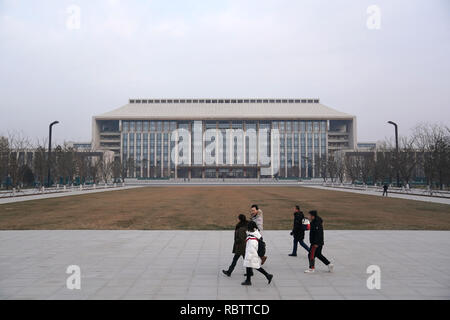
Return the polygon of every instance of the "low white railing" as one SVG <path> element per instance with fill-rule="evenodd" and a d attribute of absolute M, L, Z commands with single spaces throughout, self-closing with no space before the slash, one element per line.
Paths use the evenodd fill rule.
<path fill-rule="evenodd" d="M 401 187 L 389 186 L 388 193 L 402 194 L 422 196 L 450 198 L 450 191 L 425 188 L 411 188 Z M 335 188 L 356 190 L 377 192 L 378 193 L 383 193 L 383 186 L 356 185 L 347 183 L 342 184 L 340 183 L 332 183 L 326 182 L 321 184 L 322 186 L 327 187 Z"/>
<path fill-rule="evenodd" d="M 289 179 L 255 178 L 191 178 L 163 179 L 147 179 L 127 178 L 125 181 L 127 185 L 161 185 L 165 184 L 169 185 L 208 184 L 266 184 L 278 185 L 282 184 L 289 185 L 320 186 L 334 188 L 367 191 L 377 193 L 382 193 L 383 189 L 382 186 L 357 185 L 349 183 L 329 182 L 324 182 L 323 179 L 319 178 L 304 180 Z M 389 193 L 395 193 L 422 196 L 450 198 L 450 191 L 441 190 L 435 190 L 416 188 L 398 188 L 391 185 L 388 190 Z"/>
<path fill-rule="evenodd" d="M 84 191 L 98 190 L 124 187 L 126 183 L 108 183 L 110 184 L 100 183 L 102 184 L 82 185 L 59 185 L 53 186 L 48 188 L 44 186 L 36 188 L 29 188 L 23 189 L 17 188 L 13 188 L 9 190 L 4 190 L 0 191 L 0 198 L 20 197 L 25 196 L 39 195 L 57 193 L 66 193 Z"/>

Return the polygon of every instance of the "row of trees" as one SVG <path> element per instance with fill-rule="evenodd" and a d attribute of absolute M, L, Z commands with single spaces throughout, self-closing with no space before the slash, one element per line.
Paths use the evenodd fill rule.
<path fill-rule="evenodd" d="M 420 181 L 432 188 L 437 187 L 441 189 L 450 185 L 450 127 L 436 124 L 419 124 L 413 130 L 411 136 L 404 136 L 399 138 L 399 152 L 397 153 L 393 142 L 388 140 L 381 143 L 376 150 L 368 151 L 359 150 L 336 153 L 318 161 L 320 175 L 325 181 L 329 179 L 333 182 L 340 182 L 349 181 L 353 183 L 360 182 L 367 184 L 380 184 L 396 182 L 398 172 L 400 184 L 405 185 Z"/>
<path fill-rule="evenodd" d="M 20 134 L 14 133 L 7 136 L 9 137 L 0 137 L 0 182 L 5 188 L 38 185 L 46 185 L 49 165 L 51 172 L 52 182 L 61 184 L 84 183 L 88 181 L 94 183 L 115 181 L 113 182 L 123 181 L 126 171 L 124 167 L 118 158 L 114 159 L 112 152 L 108 153 L 98 153 L 87 151 L 79 151 L 67 144 L 59 145 L 52 150 L 50 162 L 48 158 L 48 151 L 45 141 L 39 141 L 34 144 L 28 139 Z"/>
<path fill-rule="evenodd" d="M 399 137 L 399 152 L 395 152 L 395 145 L 390 141 L 386 141 L 380 144 L 376 150 L 368 151 L 359 150 L 338 152 L 323 158 L 314 159 L 315 175 L 319 175 L 325 181 L 329 179 L 333 182 L 346 182 L 372 184 L 394 183 L 398 172 L 402 185 L 421 180 L 431 187 L 443 188 L 450 185 L 450 128 L 442 125 L 420 124 L 413 129 L 411 136 Z M 54 183 L 65 184 L 92 182 L 93 183 L 123 181 L 128 172 L 134 172 L 136 165 L 132 159 L 122 164 L 119 158 L 114 158 L 114 154 L 107 154 L 76 150 L 68 144 L 59 145 L 54 148 L 49 162 L 45 140 L 33 144 L 23 135 L 15 133 L 4 137 L 0 137 L 0 184 L 7 187 L 14 187 L 38 184 L 43 185 L 47 184 L 47 175 L 49 164 Z"/>

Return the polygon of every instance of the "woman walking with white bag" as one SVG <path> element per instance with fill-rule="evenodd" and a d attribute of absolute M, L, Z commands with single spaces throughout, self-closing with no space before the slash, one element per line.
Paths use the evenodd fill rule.
<path fill-rule="evenodd" d="M 251 285 L 251 278 L 253 275 L 253 268 L 264 274 L 270 285 L 273 275 L 268 273 L 261 267 L 262 257 L 258 253 L 259 244 L 262 240 L 262 236 L 258 230 L 256 223 L 254 221 L 250 221 L 248 225 L 248 229 L 246 243 L 246 248 L 244 262 L 244 267 L 246 267 L 246 280 L 241 285 Z"/>

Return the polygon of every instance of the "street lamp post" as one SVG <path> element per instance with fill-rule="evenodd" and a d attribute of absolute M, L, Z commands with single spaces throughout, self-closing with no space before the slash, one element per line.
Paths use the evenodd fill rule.
<path fill-rule="evenodd" d="M 388 121 L 388 123 L 393 125 L 395 129 L 395 134 L 396 152 L 396 173 L 397 183 L 397 187 L 400 187 L 399 169 L 398 165 L 399 155 L 398 136 L 398 126 L 395 122 L 391 121 Z"/>
<path fill-rule="evenodd" d="M 59 121 L 55 121 L 49 124 L 49 139 L 48 158 L 48 174 L 47 187 L 50 187 L 51 171 L 51 151 L 52 133 L 52 126 L 59 123 Z"/>

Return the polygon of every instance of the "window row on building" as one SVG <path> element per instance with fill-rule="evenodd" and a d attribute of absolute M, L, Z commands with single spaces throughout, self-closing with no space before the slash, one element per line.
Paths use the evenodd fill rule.
<path fill-rule="evenodd" d="M 277 129 L 281 132 L 327 132 L 327 121 L 321 120 L 317 121 L 299 120 L 261 121 L 233 121 L 229 120 L 211 121 L 166 121 L 136 120 L 122 120 L 122 132 L 171 132 L 178 128 L 183 128 L 191 131 L 194 125 L 200 124 L 202 130 L 211 129 L 241 129 L 245 130 L 252 129 Z"/>
<path fill-rule="evenodd" d="M 150 103 L 211 103 L 270 103 L 319 103 L 319 99 L 130 99 L 129 102 L 130 104 L 141 103 L 145 104 Z"/>
<path fill-rule="evenodd" d="M 167 132 L 153 133 L 138 133 L 134 132 L 122 133 L 121 146 L 122 161 L 130 168 L 129 176 L 148 177 L 171 176 L 178 167 L 194 166 L 198 165 L 210 167 L 228 165 L 236 168 L 262 165 L 260 159 L 263 154 L 269 158 L 269 162 L 264 165 L 273 167 L 276 161 L 275 175 L 290 177 L 311 177 L 316 176 L 314 168 L 318 158 L 325 158 L 327 153 L 327 134 L 323 132 L 301 132 L 281 133 L 277 142 L 269 133 L 258 138 L 266 141 L 251 142 L 249 137 L 245 135 L 241 137 L 232 135 L 224 129 L 220 129 L 222 141 L 216 140 L 216 136 L 206 141 L 191 134 L 187 150 L 178 147 L 177 141 L 182 144 L 181 137 L 172 139 L 172 134 Z M 180 159 L 186 156 L 187 161 L 181 164 Z M 216 170 L 211 168 L 207 170 Z"/>

